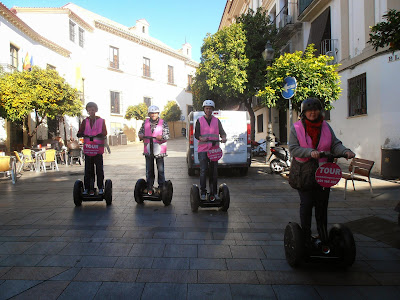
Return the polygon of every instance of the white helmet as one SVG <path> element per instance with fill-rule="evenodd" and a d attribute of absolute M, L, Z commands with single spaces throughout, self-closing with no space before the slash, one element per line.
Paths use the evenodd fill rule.
<path fill-rule="evenodd" d="M 156 106 L 154 105 L 152 105 L 148 107 L 148 113 L 160 113 L 160 109 Z"/>
<path fill-rule="evenodd" d="M 205 100 L 203 103 L 203 108 L 206 106 L 210 106 L 214 108 L 215 108 L 215 104 L 214 101 L 210 100 Z"/>

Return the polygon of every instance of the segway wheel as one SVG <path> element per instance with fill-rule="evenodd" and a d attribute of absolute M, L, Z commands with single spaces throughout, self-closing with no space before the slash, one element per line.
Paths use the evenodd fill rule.
<path fill-rule="evenodd" d="M 164 183 L 162 191 L 162 200 L 165 206 L 171 205 L 170 204 L 172 200 L 173 192 L 173 186 L 171 181 L 169 180 Z"/>
<path fill-rule="evenodd" d="M 142 195 L 143 191 L 146 187 L 146 181 L 143 179 L 139 179 L 136 183 L 134 191 L 134 197 L 136 202 L 140 204 L 142 204 L 144 200 Z"/>
<path fill-rule="evenodd" d="M 218 193 L 222 201 L 222 205 L 220 209 L 221 211 L 225 211 L 225 212 L 229 209 L 230 203 L 230 197 L 229 190 L 226 184 L 224 183 L 220 185 Z"/>
<path fill-rule="evenodd" d="M 76 206 L 81 206 L 82 202 L 83 184 L 81 180 L 76 180 L 74 186 L 73 193 L 73 197 L 75 205 Z"/>
<path fill-rule="evenodd" d="M 349 267 L 354 263 L 356 255 L 356 248 L 354 238 L 351 230 L 347 227 L 341 224 L 334 224 L 329 233 L 329 239 L 333 246 L 334 251 L 338 254 L 339 258 L 339 264 L 338 262 L 339 267 L 345 268 Z"/>
<path fill-rule="evenodd" d="M 109 179 L 108 178 L 105 182 L 105 195 L 104 193 L 105 200 L 107 205 L 111 205 L 112 203 L 112 181 Z"/>
<path fill-rule="evenodd" d="M 190 191 L 190 200 L 191 208 L 192 212 L 197 212 L 200 204 L 200 194 L 199 189 L 197 185 L 193 185 Z"/>
<path fill-rule="evenodd" d="M 285 229 L 284 237 L 284 241 L 285 253 L 286 259 L 289 265 L 294 268 L 298 266 L 301 261 L 303 260 L 305 251 L 305 243 L 303 233 L 301 227 L 296 223 L 289 222 Z"/>

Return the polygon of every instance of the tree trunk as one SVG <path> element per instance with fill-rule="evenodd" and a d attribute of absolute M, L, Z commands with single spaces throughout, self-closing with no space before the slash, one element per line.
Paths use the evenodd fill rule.
<path fill-rule="evenodd" d="M 66 129 L 65 120 L 64 116 L 62 116 L 62 120 L 64 133 L 64 145 L 67 145 L 67 140 Z"/>
<path fill-rule="evenodd" d="M 252 100 L 251 98 L 246 100 L 245 99 L 244 103 L 248 111 L 250 116 L 251 132 L 251 140 L 255 140 L 255 116 L 254 112 L 252 108 Z"/>

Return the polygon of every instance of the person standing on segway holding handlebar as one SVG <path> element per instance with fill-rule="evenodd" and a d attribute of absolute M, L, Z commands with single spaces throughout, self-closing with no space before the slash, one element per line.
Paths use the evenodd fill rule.
<path fill-rule="evenodd" d="M 312 211 L 313 206 L 315 206 L 315 213 L 317 220 L 319 217 L 327 228 L 327 210 L 330 192 L 330 188 L 322 188 L 316 181 L 315 176 L 315 172 L 320 164 L 326 162 L 327 158 L 320 158 L 320 152 L 329 152 L 335 155 L 345 155 L 348 160 L 356 156 L 350 149 L 343 146 L 341 141 L 335 135 L 332 129 L 324 119 L 322 113 L 322 106 L 320 100 L 316 98 L 308 98 L 302 102 L 301 109 L 300 120 L 293 124 L 291 128 L 289 140 L 289 149 L 293 160 L 289 177 L 289 182 L 292 187 L 297 189 L 300 197 L 300 214 L 301 226 L 304 236 L 306 247 L 310 247 L 311 243 L 311 233 Z M 293 171 L 297 164 L 304 164 L 303 168 L 308 164 L 311 171 L 306 175 L 305 171 L 298 173 Z M 306 171 L 306 168 L 301 169 Z M 322 236 L 321 232 L 318 233 Z"/>
<path fill-rule="evenodd" d="M 226 134 L 219 119 L 212 115 L 215 105 L 214 101 L 210 100 L 205 100 L 202 105 L 205 114 L 196 121 L 194 137 L 199 141 L 198 146 L 198 156 L 200 163 L 200 190 L 201 194 L 200 198 L 203 202 L 207 198 L 206 181 L 206 173 L 209 166 L 210 169 L 209 175 L 210 201 L 219 200 L 217 191 L 218 169 L 217 171 L 218 161 L 211 161 L 207 155 L 207 151 L 219 144 L 219 139 L 221 136 L 221 142 L 226 143 Z"/>
<path fill-rule="evenodd" d="M 86 195 L 94 195 L 94 189 L 95 173 L 97 174 L 97 184 L 100 196 L 104 193 L 104 176 L 103 163 L 104 141 L 107 136 L 107 131 L 105 123 L 105 120 L 96 115 L 98 108 L 97 104 L 93 102 L 87 102 L 86 109 L 89 116 L 82 122 L 77 135 L 79 137 L 84 137 L 84 144 L 83 151 L 85 155 L 85 163 L 84 186 L 85 188 L 83 194 Z M 96 166 L 96 173 L 94 170 L 94 166 Z"/>
<path fill-rule="evenodd" d="M 155 148 L 159 146 L 159 153 L 154 153 L 154 157 L 151 157 L 148 147 L 150 140 L 148 139 L 144 139 L 144 153 L 146 161 L 146 174 L 147 190 L 144 191 L 150 195 L 154 194 L 153 187 L 155 179 L 154 166 L 154 158 L 156 161 L 158 173 L 158 188 L 156 192 L 160 193 L 165 182 L 164 163 L 164 157 L 167 156 L 167 141 L 169 138 L 169 128 L 167 122 L 160 118 L 159 119 L 160 110 L 157 106 L 151 105 L 148 109 L 149 118 L 144 121 L 139 131 L 138 136 L 141 141 L 146 136 L 150 136 L 154 137 Z"/>

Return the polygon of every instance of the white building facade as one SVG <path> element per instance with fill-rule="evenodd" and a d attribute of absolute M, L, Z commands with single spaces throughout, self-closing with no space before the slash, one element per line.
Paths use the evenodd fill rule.
<path fill-rule="evenodd" d="M 391 53 L 387 48 L 380 49 L 376 52 L 368 42 L 369 38 L 370 28 L 379 22 L 383 21 L 382 16 L 390 9 L 400 10 L 400 0 L 305 0 L 290 1 L 286 0 L 272 1 L 249 0 L 245 1 L 228 1 L 221 22 L 220 26 L 228 26 L 237 15 L 244 12 L 250 7 L 254 9 L 261 6 L 266 9 L 279 30 L 278 37 L 285 42 L 285 46 L 281 49 L 281 53 L 303 51 L 310 42 L 315 44 L 319 54 L 327 54 L 334 57 L 334 62 L 340 64 L 338 71 L 340 76 L 342 93 L 339 99 L 333 103 L 334 108 L 330 113 L 329 121 L 337 136 L 348 147 L 354 150 L 357 156 L 375 161 L 373 172 L 381 174 L 381 166 L 390 159 L 383 154 L 386 149 L 400 149 L 400 111 L 395 90 L 396 79 L 400 77 L 400 52 Z M 288 116 L 274 111 L 272 120 L 274 133 L 283 129 L 281 117 L 287 123 Z M 258 137 L 265 138 L 268 119 L 268 112 L 266 108 L 262 108 L 256 111 L 256 121 L 258 115 L 263 115 L 264 127 L 264 132 L 258 133 Z M 294 112 L 293 121 L 298 117 Z M 285 128 L 288 135 L 289 126 Z M 282 132 L 277 133 L 282 136 Z"/>

